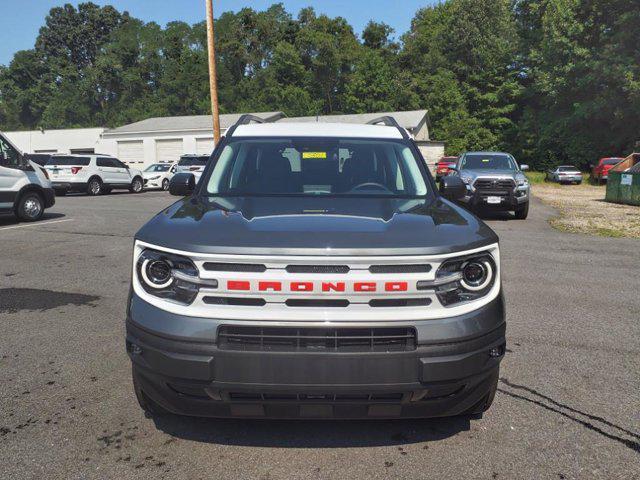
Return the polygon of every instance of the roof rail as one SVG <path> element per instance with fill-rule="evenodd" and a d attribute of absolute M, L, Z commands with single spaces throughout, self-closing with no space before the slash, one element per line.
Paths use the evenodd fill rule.
<path fill-rule="evenodd" d="M 372 125 L 377 125 L 381 124 L 385 126 L 395 127 L 399 130 L 401 134 L 404 139 L 408 139 L 409 137 L 405 129 L 398 124 L 394 117 L 386 115 L 388 116 L 382 116 L 371 120 L 366 123 Z"/>
<path fill-rule="evenodd" d="M 282 117 L 274 117 L 270 119 L 264 119 L 255 115 L 247 114 L 243 114 L 233 126 L 228 129 L 225 135 L 227 137 L 232 136 L 235 130 L 238 126 L 250 124 L 251 122 L 260 123 L 272 123 L 277 121 Z"/>

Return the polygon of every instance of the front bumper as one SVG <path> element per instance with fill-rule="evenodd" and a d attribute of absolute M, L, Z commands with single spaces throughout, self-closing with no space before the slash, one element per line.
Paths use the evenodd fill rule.
<path fill-rule="evenodd" d="M 468 314 L 444 319 L 397 323 L 415 328 L 417 345 L 412 351 L 380 352 L 249 351 L 220 349 L 215 337 L 219 327 L 233 322 L 178 316 L 156 308 L 132 294 L 127 315 L 127 350 L 132 361 L 136 381 L 146 396 L 173 413 L 198 416 L 221 417 L 235 416 L 244 417 L 307 418 L 429 417 L 457 415 L 467 411 L 483 400 L 497 379 L 499 365 L 505 350 L 505 324 L 504 303 L 501 295 L 488 305 Z M 268 322 L 251 322 L 251 325 L 264 325 Z"/>
<path fill-rule="evenodd" d="M 498 190 L 494 191 L 488 190 L 473 190 L 468 187 L 467 195 L 463 197 L 460 201 L 465 205 L 472 208 L 477 207 L 485 207 L 503 210 L 513 210 L 529 201 L 530 187 L 518 187 L 514 190 Z M 489 203 L 489 197 L 500 197 L 500 203 Z"/>

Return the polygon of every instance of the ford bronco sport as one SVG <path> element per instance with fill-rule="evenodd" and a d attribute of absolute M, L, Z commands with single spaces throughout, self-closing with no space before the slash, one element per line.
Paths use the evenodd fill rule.
<path fill-rule="evenodd" d="M 451 201 L 465 194 L 466 189 L 459 177 L 444 177 L 438 191 L 412 138 L 389 116 L 364 125 L 314 123 L 267 123 L 256 117 L 243 116 L 216 148 L 197 186 L 191 173 L 177 173 L 171 180 L 170 193 L 184 197 L 152 218 L 135 236 L 131 289 L 126 318 L 126 348 L 133 365 L 133 386 L 140 405 L 147 413 L 223 417 L 330 418 L 384 418 L 481 415 L 494 401 L 500 364 L 505 351 L 505 317 L 497 236 L 485 223 Z"/>

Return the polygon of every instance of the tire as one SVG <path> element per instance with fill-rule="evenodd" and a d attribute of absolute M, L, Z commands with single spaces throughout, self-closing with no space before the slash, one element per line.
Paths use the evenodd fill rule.
<path fill-rule="evenodd" d="M 163 191 L 167 191 L 169 190 L 169 186 L 170 184 L 169 180 L 165 178 L 162 183 L 162 189 Z"/>
<path fill-rule="evenodd" d="M 487 411 L 488 411 L 494 401 L 497 390 L 498 384 L 499 376 L 496 372 L 495 378 L 494 378 L 489 391 L 479 402 L 463 414 L 477 418 L 482 418 L 482 414 Z"/>
<path fill-rule="evenodd" d="M 94 177 L 89 180 L 87 187 L 87 194 L 91 196 L 97 196 L 103 194 L 103 183 L 99 177 Z"/>
<path fill-rule="evenodd" d="M 143 191 L 144 185 L 143 180 L 139 177 L 135 177 L 132 181 L 131 185 L 129 189 L 131 193 L 140 193 Z"/>
<path fill-rule="evenodd" d="M 132 379 L 134 391 L 139 405 L 141 409 L 145 412 L 145 416 L 150 417 L 155 417 L 169 415 L 170 412 L 146 396 L 140 386 L 134 369 L 132 367 Z"/>
<path fill-rule="evenodd" d="M 581 185 L 582 181 L 577 181 L 576 183 L 577 185 Z"/>
<path fill-rule="evenodd" d="M 529 202 L 525 202 L 524 206 L 518 207 L 515 211 L 515 218 L 521 220 L 523 220 L 527 218 L 529 209 Z"/>
<path fill-rule="evenodd" d="M 18 218 L 23 221 L 30 222 L 39 220 L 42 218 L 44 211 L 44 202 L 42 196 L 35 192 L 27 192 L 20 197 L 15 209 L 15 213 Z"/>

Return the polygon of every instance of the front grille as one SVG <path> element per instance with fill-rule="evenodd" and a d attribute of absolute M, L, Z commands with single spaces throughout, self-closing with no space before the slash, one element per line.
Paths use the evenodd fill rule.
<path fill-rule="evenodd" d="M 226 263 L 206 262 L 203 264 L 203 268 L 208 271 L 233 272 L 257 272 L 261 273 L 266 271 L 266 266 L 262 264 L 255 264 L 233 263 Z"/>
<path fill-rule="evenodd" d="M 285 270 L 289 273 L 319 273 L 317 274 L 335 273 L 344 274 L 349 273 L 350 267 L 346 265 L 288 265 Z"/>
<path fill-rule="evenodd" d="M 205 296 L 203 299 L 203 303 L 211 305 L 218 305 L 241 306 L 262 306 L 266 305 L 266 301 L 262 298 L 242 297 L 227 297 Z"/>
<path fill-rule="evenodd" d="M 515 182 L 510 179 L 477 179 L 474 183 L 474 187 L 478 190 L 512 190 L 515 186 Z"/>
<path fill-rule="evenodd" d="M 370 273 L 426 273 L 431 271 L 431 264 L 401 264 L 399 265 L 373 265 L 369 267 Z"/>
<path fill-rule="evenodd" d="M 414 328 L 312 328 L 223 326 L 218 331 L 217 347 L 223 350 L 252 351 L 329 352 L 376 352 L 399 351 L 412 351 L 416 349 L 416 332 Z"/>

